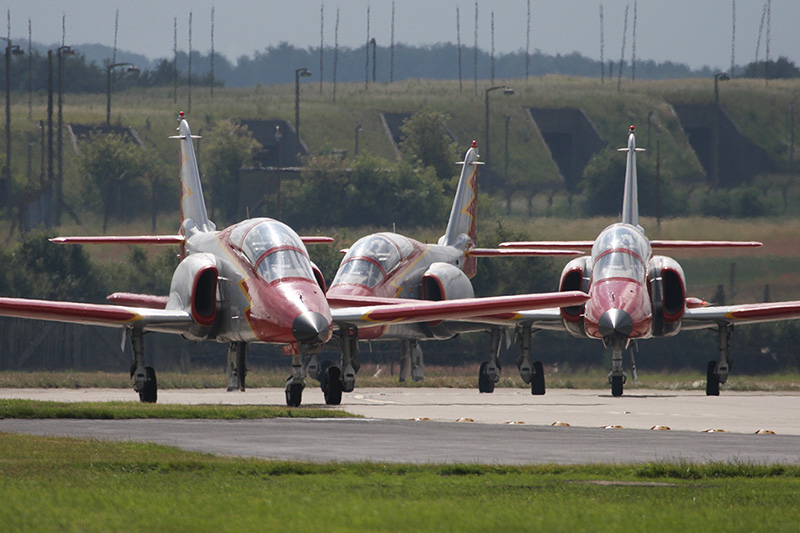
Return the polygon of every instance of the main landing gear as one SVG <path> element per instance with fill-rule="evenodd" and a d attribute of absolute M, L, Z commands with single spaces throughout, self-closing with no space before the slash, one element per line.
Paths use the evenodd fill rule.
<path fill-rule="evenodd" d="M 708 361 L 707 366 L 706 396 L 719 396 L 719 386 L 726 383 L 729 373 L 731 363 L 730 350 L 730 341 L 733 331 L 733 326 L 729 325 L 720 325 L 718 329 L 718 361 Z"/>
<path fill-rule="evenodd" d="M 401 343 L 401 354 L 400 363 L 399 382 L 406 382 L 410 376 L 414 382 L 424 382 L 424 373 L 423 354 L 422 349 L 417 340 L 403 340 Z"/>
<path fill-rule="evenodd" d="M 546 391 L 543 365 L 541 361 L 531 361 L 531 338 L 534 333 L 530 325 L 523 325 L 516 331 L 516 337 L 520 352 L 516 360 L 521 379 L 531 386 L 531 394 L 536 395 L 544 395 Z M 501 366 L 499 359 L 499 354 L 504 331 L 500 328 L 491 329 L 491 345 L 489 359 L 481 364 L 479 372 L 479 393 L 492 393 L 500 377 Z"/>
<path fill-rule="evenodd" d="M 131 376 L 134 382 L 133 388 L 139 395 L 140 401 L 146 403 L 157 403 L 157 382 L 155 370 L 151 367 L 145 365 L 143 338 L 144 332 L 138 328 L 132 328 L 130 329 L 133 358 L 131 365 Z"/>
<path fill-rule="evenodd" d="M 478 384 L 480 393 L 493 393 L 496 384 L 500 378 L 500 372 L 501 368 L 499 360 L 499 354 L 502 338 L 502 331 L 498 328 L 491 329 L 491 347 L 488 361 L 482 362 L 480 366 Z"/>
<path fill-rule="evenodd" d="M 531 325 L 523 325 L 517 332 L 517 342 L 520 352 L 516 362 L 519 370 L 520 376 L 525 383 L 531 385 L 531 395 L 544 395 L 546 391 L 545 386 L 545 378 L 543 370 L 543 365 L 541 361 L 531 361 L 531 338 L 533 333 Z"/>
<path fill-rule="evenodd" d="M 340 405 L 343 392 L 352 392 L 355 387 L 356 374 L 360 366 L 358 359 L 358 333 L 356 329 L 343 329 L 340 333 L 340 337 L 342 352 L 340 365 L 338 366 L 326 361 L 322 366 L 319 373 L 319 379 L 326 405 Z"/>
<path fill-rule="evenodd" d="M 245 381 L 247 369 L 246 366 L 246 359 L 247 343 L 243 342 L 230 342 L 227 359 L 227 378 L 228 382 L 227 391 L 245 391 Z"/>

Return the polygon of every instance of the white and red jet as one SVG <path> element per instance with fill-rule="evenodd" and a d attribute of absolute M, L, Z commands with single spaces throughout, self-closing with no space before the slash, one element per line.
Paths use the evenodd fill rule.
<path fill-rule="evenodd" d="M 699 299 L 687 297 L 685 276 L 679 263 L 672 258 L 653 254 L 653 250 L 699 248 L 759 247 L 762 243 L 731 241 L 673 241 L 649 240 L 639 222 L 636 165 L 636 151 L 634 129 L 631 125 L 627 147 L 619 150 L 627 152 L 625 183 L 621 222 L 611 225 L 602 231 L 595 241 L 540 241 L 501 243 L 501 247 L 520 250 L 543 247 L 591 250 L 591 255 L 570 260 L 562 272 L 559 289 L 563 291 L 581 290 L 588 294 L 589 299 L 584 305 L 554 310 L 541 310 L 521 313 L 522 318 L 515 320 L 518 330 L 523 361 L 530 361 L 530 335 L 537 330 L 565 330 L 574 336 L 598 339 L 612 349 L 612 366 L 609 376 L 612 395 L 621 396 L 626 378 L 622 362 L 623 352 L 633 340 L 675 335 L 681 330 L 709 328 L 718 330 L 718 359 L 707 364 L 707 395 L 719 395 L 719 383 L 726 383 L 730 364 L 729 341 L 734 324 L 762 322 L 800 318 L 800 301 L 728 306 L 711 306 Z M 533 394 L 544 394 L 544 376 L 537 376 L 532 385 Z M 634 380 L 636 370 L 631 353 Z"/>
<path fill-rule="evenodd" d="M 527 250 L 523 253 L 511 250 L 476 249 L 477 231 L 477 185 L 479 161 L 477 146 L 475 141 L 461 162 L 463 166 L 445 233 L 436 244 L 426 244 L 393 232 L 385 232 L 368 235 L 358 240 L 349 248 L 327 293 L 342 347 L 341 363 L 322 369 L 320 379 L 327 403 L 339 403 L 342 391 L 353 391 L 358 364 L 357 355 L 359 340 L 399 340 L 402 348 L 400 379 L 424 380 L 423 356 L 419 341 L 451 338 L 460 333 L 489 330 L 492 334 L 491 357 L 480 369 L 482 388 L 493 387 L 499 376 L 497 357 L 501 344 L 503 328 L 492 324 L 490 320 L 506 320 L 515 317 L 518 309 L 529 309 L 521 299 L 529 299 L 528 295 L 475 298 L 471 279 L 476 273 L 478 257 L 530 255 L 577 255 L 581 252 L 569 250 Z M 378 317 L 400 301 L 419 310 L 430 308 L 441 310 L 441 319 L 433 320 L 416 317 L 410 309 L 408 319 L 377 323 Z M 565 301 L 555 301 L 558 295 L 587 298 L 579 289 L 572 291 L 540 294 L 535 304 L 541 309 L 550 300 L 554 306 L 571 305 Z M 377 305 L 371 315 L 364 315 L 360 310 L 363 305 Z"/>

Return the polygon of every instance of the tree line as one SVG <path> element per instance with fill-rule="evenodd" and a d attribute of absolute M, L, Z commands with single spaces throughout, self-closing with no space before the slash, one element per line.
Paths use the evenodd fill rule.
<path fill-rule="evenodd" d="M 372 79 L 372 67 L 365 69 L 366 56 L 363 48 L 323 48 L 323 73 L 315 72 L 320 62 L 320 48 L 299 48 L 284 42 L 232 61 L 218 53 L 213 56 L 214 72 L 211 55 L 192 51 L 192 84 L 207 86 L 211 84 L 235 87 L 292 83 L 296 68 L 309 67 L 316 77 L 329 82 L 333 80 L 335 67 L 337 82 L 385 82 L 419 78 L 461 80 L 468 84 L 473 78 L 473 63 L 477 64 L 478 79 L 485 80 L 494 75 L 498 80 L 555 74 L 590 77 L 612 77 L 618 70 L 613 61 L 604 64 L 577 53 L 550 55 L 537 50 L 531 54 L 529 63 L 523 50 L 493 57 L 485 51 L 462 47 L 450 43 L 421 47 L 399 44 L 394 47 L 394 64 L 390 63 L 391 51 L 386 47 L 377 47 L 375 51 L 375 80 Z M 116 88 L 170 86 L 174 84 L 185 85 L 189 83 L 189 54 L 181 50 L 176 57 L 149 61 L 143 56 L 132 54 L 119 54 L 128 62 L 136 63 L 140 71 L 130 73 L 120 69 L 114 73 Z M 68 92 L 97 93 L 106 91 L 108 59 L 98 59 L 103 53 L 110 58 L 113 52 L 110 48 L 92 45 L 91 57 L 77 49 L 74 55 L 62 55 L 63 91 Z M 52 68 L 48 62 L 48 52 L 38 44 L 29 55 L 10 55 L 11 88 L 16 91 L 46 91 L 51 68 L 58 73 L 58 51 L 52 51 Z M 665 79 L 713 76 L 716 70 L 706 67 L 694 70 L 682 63 L 646 61 L 636 62 L 636 76 L 641 79 Z M 800 77 L 800 70 L 789 58 L 781 57 L 776 60 L 753 62 L 735 69 L 734 76 L 777 79 Z M 623 75 L 630 76 L 631 64 L 626 60 Z M 0 68 L 0 83 L 5 84 L 5 71 Z"/>

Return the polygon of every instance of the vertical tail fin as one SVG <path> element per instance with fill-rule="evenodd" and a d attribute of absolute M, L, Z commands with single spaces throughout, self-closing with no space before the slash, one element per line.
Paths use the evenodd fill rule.
<path fill-rule="evenodd" d="M 638 190 L 637 183 L 636 152 L 645 150 L 635 146 L 635 141 L 634 126 L 630 126 L 630 130 L 627 147 L 618 149 L 618 151 L 627 152 L 627 157 L 625 179 L 622 212 L 622 223 L 638 226 L 639 222 Z"/>
<path fill-rule="evenodd" d="M 184 233 L 187 229 L 185 223 L 188 221 L 200 231 L 206 232 L 215 230 L 216 228 L 213 222 L 209 220 L 207 212 L 195 153 L 192 140 L 199 137 L 191 135 L 189 124 L 184 118 L 184 112 L 180 112 L 178 135 L 172 137 L 180 140 L 180 190 L 181 212 L 181 228 Z"/>
<path fill-rule="evenodd" d="M 459 163 L 463 165 L 454 201 L 445 234 L 439 240 L 440 245 L 459 247 L 465 250 L 475 245 L 477 238 L 477 189 L 478 165 L 484 164 L 478 161 L 477 143 L 473 141 L 472 146 L 465 154 L 464 161 Z M 476 272 L 476 258 L 467 256 L 464 261 L 463 270 L 468 277 L 472 277 Z"/>

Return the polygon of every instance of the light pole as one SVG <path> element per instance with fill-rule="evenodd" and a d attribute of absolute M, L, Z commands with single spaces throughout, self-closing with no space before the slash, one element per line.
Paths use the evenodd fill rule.
<path fill-rule="evenodd" d="M 296 152 L 300 153 L 300 81 L 300 77 L 311 77 L 311 72 L 306 68 L 299 68 L 295 70 L 295 133 L 297 140 L 297 148 Z"/>
<path fill-rule="evenodd" d="M 56 198 L 55 198 L 54 221 L 56 225 L 60 225 L 60 217 L 63 198 L 63 156 L 63 116 L 62 112 L 63 102 L 63 67 L 65 55 L 74 55 L 75 53 L 70 46 L 62 46 L 57 49 L 58 70 L 57 71 L 58 78 L 57 82 L 58 88 L 58 97 L 57 104 L 58 108 L 57 123 L 57 161 L 58 165 L 57 170 L 55 188 Z"/>
<path fill-rule="evenodd" d="M 715 97 L 714 118 L 714 122 L 712 132 L 713 141 L 712 152 L 712 167 L 711 172 L 712 183 L 714 187 L 718 187 L 719 183 L 719 160 L 720 138 L 720 120 L 719 97 L 719 91 L 718 87 L 719 81 L 726 81 L 730 79 L 727 73 L 720 72 L 714 75 L 714 87 Z"/>
<path fill-rule="evenodd" d="M 5 125 L 6 147 L 6 158 L 5 177 L 7 190 L 11 191 L 11 135 L 10 126 L 11 122 L 10 107 L 10 93 L 11 89 L 10 74 L 10 61 L 11 55 L 21 55 L 24 53 L 18 45 L 13 45 L 10 39 L 0 37 L 8 43 L 5 49 L 5 75 L 6 79 L 5 94 Z M 7 196 L 3 203 L 10 203 Z"/>
<path fill-rule="evenodd" d="M 355 138 L 354 156 L 355 158 L 358 154 L 359 150 L 359 134 L 363 129 L 360 123 L 355 127 L 354 134 L 355 132 Z"/>
<path fill-rule="evenodd" d="M 373 38 L 369 41 L 372 47 L 372 82 L 375 83 L 376 81 L 376 47 L 377 47 L 375 38 Z"/>
<path fill-rule="evenodd" d="M 490 129 L 489 96 L 490 92 L 502 89 L 504 95 L 511 95 L 515 94 L 513 89 L 504 85 L 497 86 L 493 86 L 485 90 L 485 154 L 484 161 L 488 166 L 490 163 L 490 137 L 489 133 Z"/>
<path fill-rule="evenodd" d="M 119 67 L 124 66 L 128 67 L 127 70 L 129 72 L 137 72 L 140 70 L 134 64 L 130 63 L 115 63 L 107 65 L 107 99 L 106 122 L 107 125 L 110 125 L 111 103 L 111 74 L 113 69 Z"/>
<path fill-rule="evenodd" d="M 282 135 L 280 131 L 280 126 L 276 124 L 274 137 L 275 137 L 277 157 L 277 219 L 281 220 L 281 177 L 281 144 Z"/>

